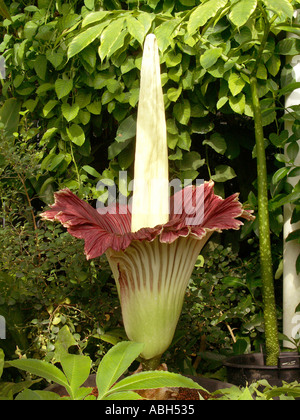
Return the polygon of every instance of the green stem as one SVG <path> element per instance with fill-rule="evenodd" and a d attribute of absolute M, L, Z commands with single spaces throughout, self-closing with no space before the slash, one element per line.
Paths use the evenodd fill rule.
<path fill-rule="evenodd" d="M 209 164 L 208 149 L 207 144 L 206 147 L 206 163 L 209 176 L 209 178 L 210 180 L 212 176 Z"/>
<path fill-rule="evenodd" d="M 263 287 L 264 317 L 265 326 L 266 354 L 267 357 L 266 364 L 270 366 L 277 365 L 279 350 L 278 330 L 274 287 L 271 248 L 271 243 L 269 221 L 267 172 L 264 137 L 261 110 L 259 100 L 256 77 L 252 76 L 250 80 L 255 127 L 255 132 L 257 160 L 258 196 L 258 210 L 259 232 L 261 271 Z"/>
<path fill-rule="evenodd" d="M 162 355 L 160 355 L 150 359 L 141 359 L 141 363 L 143 368 L 143 371 L 152 371 L 157 369 L 160 364 L 161 356 Z"/>
<path fill-rule="evenodd" d="M 70 149 L 72 160 L 73 161 L 76 173 L 79 186 L 80 189 L 81 187 L 81 180 L 78 168 L 74 155 L 72 144 L 71 140 L 70 143 Z"/>

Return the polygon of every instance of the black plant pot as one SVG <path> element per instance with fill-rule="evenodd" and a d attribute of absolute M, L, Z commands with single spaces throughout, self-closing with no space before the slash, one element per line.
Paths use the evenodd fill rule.
<path fill-rule="evenodd" d="M 227 359 L 224 363 L 227 369 L 227 381 L 238 386 L 245 386 L 262 379 L 266 379 L 271 386 L 281 386 L 283 381 L 290 383 L 295 381 L 300 382 L 300 354 L 293 352 L 285 352 L 280 354 L 278 362 L 278 366 L 267 366 L 265 363 L 265 357 L 263 353 L 255 353 L 233 356 Z"/>

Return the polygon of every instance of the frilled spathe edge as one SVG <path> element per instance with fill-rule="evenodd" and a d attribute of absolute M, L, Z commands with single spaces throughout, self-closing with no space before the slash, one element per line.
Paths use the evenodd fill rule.
<path fill-rule="evenodd" d="M 73 237 L 84 239 L 85 243 L 85 252 L 87 259 L 97 258 L 110 248 L 116 251 L 126 250 L 133 241 L 151 241 L 158 237 L 161 243 L 171 243 L 181 236 L 185 237 L 189 235 L 201 240 L 208 232 L 232 229 L 239 229 L 243 223 L 236 218 L 254 219 L 251 212 L 244 209 L 242 205 L 238 200 L 238 194 L 234 194 L 228 198 L 224 199 L 214 194 L 213 189 L 214 183 L 210 181 L 196 187 L 189 186 L 174 194 L 170 199 L 170 217 L 168 223 L 151 228 L 143 228 L 135 232 L 131 232 L 131 214 L 128 206 L 116 204 L 114 211 L 108 207 L 105 214 L 101 214 L 88 203 L 80 199 L 67 188 L 55 193 L 55 202 L 49 209 L 40 215 L 43 219 L 60 222 Z"/>

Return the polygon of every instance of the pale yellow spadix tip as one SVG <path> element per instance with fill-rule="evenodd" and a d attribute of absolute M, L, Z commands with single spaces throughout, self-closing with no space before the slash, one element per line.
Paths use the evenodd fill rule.
<path fill-rule="evenodd" d="M 134 232 L 142 228 L 149 227 L 154 227 L 157 225 L 167 223 L 169 219 L 169 178 L 167 137 L 164 104 L 161 82 L 159 54 L 155 35 L 149 34 L 145 40 L 142 63 L 139 102 L 138 108 L 136 142 L 134 169 L 134 189 L 132 201 L 132 217 L 131 230 Z"/>

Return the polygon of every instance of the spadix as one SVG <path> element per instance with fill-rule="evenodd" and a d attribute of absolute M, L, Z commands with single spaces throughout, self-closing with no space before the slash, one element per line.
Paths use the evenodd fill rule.
<path fill-rule="evenodd" d="M 143 55 L 141 71 L 140 94 L 138 109 L 135 158 L 134 165 L 134 189 L 132 201 L 132 215 L 131 230 L 135 232 L 142 228 L 149 227 L 167 223 L 169 218 L 169 205 L 168 154 L 166 124 L 163 95 L 161 81 L 159 56 L 156 38 L 152 33 L 146 37 Z"/>

